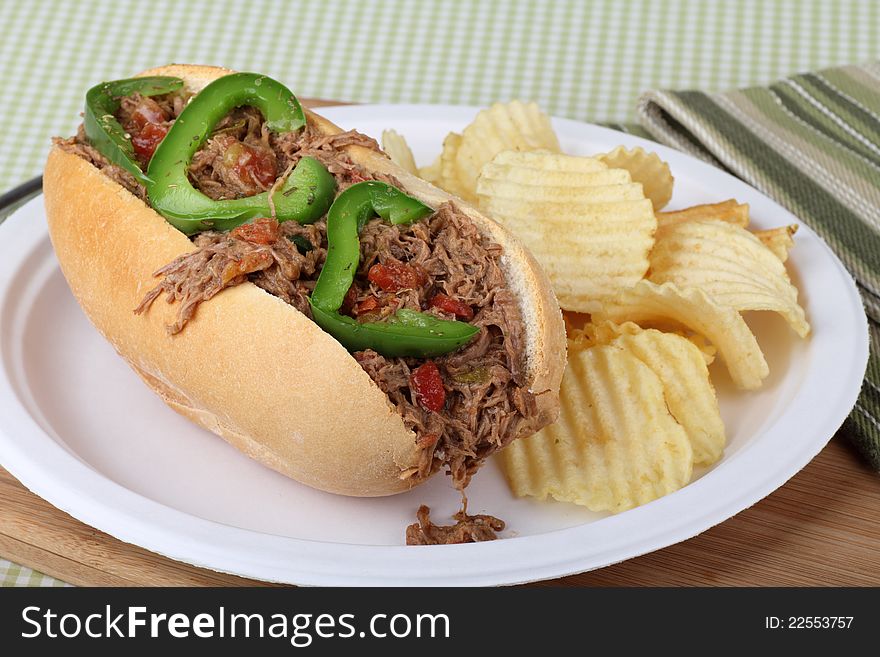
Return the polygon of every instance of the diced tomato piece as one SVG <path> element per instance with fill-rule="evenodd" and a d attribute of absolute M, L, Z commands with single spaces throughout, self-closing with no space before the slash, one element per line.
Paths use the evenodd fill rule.
<path fill-rule="evenodd" d="M 353 312 L 356 317 L 376 310 L 381 306 L 378 298 L 371 295 L 362 301 L 355 304 L 354 307 Z"/>
<path fill-rule="evenodd" d="M 235 139 L 223 154 L 222 165 L 233 170 L 240 179 L 250 185 L 265 188 L 270 187 L 276 179 L 276 165 L 274 155 L 270 149 L 252 146 L 239 141 Z"/>
<path fill-rule="evenodd" d="M 409 381 L 410 388 L 414 394 L 417 402 L 425 409 L 434 412 L 440 412 L 445 405 L 446 393 L 438 367 L 434 362 L 429 360 L 414 370 L 411 375 Z"/>
<path fill-rule="evenodd" d="M 168 131 L 168 127 L 160 124 L 152 123 L 147 123 L 138 134 L 132 136 L 132 143 L 135 153 L 142 159 L 148 162 L 152 157 L 159 144 L 164 138 Z"/>
<path fill-rule="evenodd" d="M 231 236 L 255 244 L 266 245 L 273 244 L 280 238 L 280 226 L 278 222 L 271 218 L 262 217 L 256 219 L 251 223 L 241 225 L 231 231 Z"/>
<path fill-rule="evenodd" d="M 474 315 L 473 309 L 470 306 L 443 293 L 438 293 L 430 300 L 429 305 L 438 308 L 443 311 L 454 315 L 457 317 L 468 320 L 472 319 Z"/>
<path fill-rule="evenodd" d="M 400 263 L 391 263 L 387 265 L 381 264 L 375 264 L 368 271 L 368 280 L 385 291 L 395 292 L 405 289 L 417 289 L 427 284 L 427 276 L 424 271 L 419 268 Z"/>

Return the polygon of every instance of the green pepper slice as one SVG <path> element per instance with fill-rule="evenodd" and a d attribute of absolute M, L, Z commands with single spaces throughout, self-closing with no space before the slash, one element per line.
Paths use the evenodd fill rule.
<path fill-rule="evenodd" d="M 274 132 L 289 132 L 302 128 L 306 121 L 302 108 L 295 96 L 282 84 L 268 77 L 253 73 L 236 73 L 218 79 L 210 83 L 190 101 L 157 148 L 149 164 L 147 192 L 151 205 L 173 225 L 187 235 L 208 229 L 229 230 L 256 217 L 272 215 L 268 191 L 245 198 L 215 201 L 195 189 L 189 180 L 187 171 L 193 155 L 208 137 L 213 127 L 233 108 L 248 104 L 258 108 L 265 118 L 269 129 Z M 279 221 L 294 220 L 310 224 L 325 214 L 333 201 L 336 185 L 334 177 L 314 158 L 304 157 L 272 197 L 276 217 Z"/>
<path fill-rule="evenodd" d="M 120 106 L 120 98 L 136 93 L 148 96 L 167 94 L 182 88 L 183 80 L 175 77 L 161 76 L 126 79 L 102 83 L 93 87 L 87 92 L 84 113 L 84 130 L 90 144 L 111 162 L 132 174 L 141 184 L 146 185 L 151 181 L 136 162 L 132 141 L 114 115 Z"/>
<path fill-rule="evenodd" d="M 431 214 L 431 208 L 393 186 L 377 181 L 368 181 L 353 185 L 340 194 L 329 210 L 327 221 L 328 254 L 310 299 L 314 321 L 351 351 L 372 349 L 386 356 L 434 357 L 455 350 L 468 342 L 479 332 L 479 328 L 464 322 L 443 320 L 428 314 L 402 308 L 385 321 L 361 323 L 338 312 L 353 281 L 360 259 L 359 232 L 370 218 L 377 216 L 393 224 L 411 223 Z"/>

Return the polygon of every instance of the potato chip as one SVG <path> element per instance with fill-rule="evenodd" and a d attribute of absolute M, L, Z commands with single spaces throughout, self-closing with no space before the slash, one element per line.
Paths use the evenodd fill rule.
<path fill-rule="evenodd" d="M 485 166 L 478 182 L 479 195 L 518 200 L 528 197 L 529 201 L 569 202 L 580 203 L 613 200 L 638 200 L 644 198 L 641 186 L 630 181 L 628 172 L 622 170 L 608 170 L 584 174 L 577 174 L 571 183 L 554 182 L 561 179 L 538 174 L 539 178 L 535 178 L 535 172 L 506 166 L 494 166 L 490 163 Z M 526 174 L 532 177 L 528 181 L 516 180 Z"/>
<path fill-rule="evenodd" d="M 523 176 L 529 174 L 532 169 L 536 170 L 539 174 L 547 176 L 559 174 L 584 174 L 607 170 L 607 166 L 598 159 L 589 157 L 582 157 L 558 154 L 545 150 L 523 151 L 508 150 L 499 152 L 491 161 L 492 165 L 506 165 L 523 171 Z M 575 185 L 578 181 L 577 176 L 552 183 Z M 524 178 L 516 182 L 528 182 L 532 179 Z"/>
<path fill-rule="evenodd" d="M 702 355 L 707 366 L 713 363 L 717 354 L 717 348 L 703 335 L 687 330 L 689 331 L 675 331 L 675 333 L 688 340 L 698 348 Z"/>
<path fill-rule="evenodd" d="M 666 206 L 672 197 L 674 180 L 669 165 L 655 153 L 646 151 L 642 148 L 627 149 L 622 145 L 609 152 L 595 157 L 613 169 L 622 169 L 629 172 L 634 182 L 642 184 L 645 197 L 649 198 L 652 202 L 655 212 L 659 211 Z"/>
<path fill-rule="evenodd" d="M 455 159 L 456 178 L 461 184 L 463 198 L 472 201 L 476 199 L 477 179 L 483 166 L 494 158 L 496 154 L 504 150 L 530 151 L 539 149 L 560 152 L 560 146 L 556 135 L 552 128 L 549 117 L 541 111 L 535 103 L 525 103 L 515 100 L 505 104 L 495 103 L 489 108 L 479 112 L 473 122 L 463 130 L 461 144 Z"/>
<path fill-rule="evenodd" d="M 556 499 L 583 505 L 594 511 L 619 512 L 651 501 L 687 485 L 692 473 L 693 453 L 686 432 L 675 420 L 667 408 L 660 379 L 648 366 L 626 351 L 607 345 L 572 351 L 564 375 L 560 393 L 562 410 L 558 421 L 532 436 L 515 441 L 498 454 L 514 495 Z"/>
<path fill-rule="evenodd" d="M 620 324 L 610 321 L 603 321 L 598 323 L 588 322 L 583 322 L 579 327 L 572 327 L 568 339 L 577 345 L 587 346 L 604 345 L 613 343 L 615 339 L 623 335 L 635 335 L 645 330 L 637 324 L 629 321 Z M 698 349 L 706 365 L 711 365 L 714 361 L 718 350 L 703 336 L 690 330 L 682 329 L 673 330 L 667 326 L 663 332 L 685 339 Z"/>
<path fill-rule="evenodd" d="M 454 194 L 463 198 L 464 191 L 462 186 L 457 177 L 455 170 L 455 160 L 463 137 L 457 133 L 449 133 L 444 140 L 442 150 L 440 155 L 439 178 L 435 184 L 439 187 L 450 193 Z"/>
<path fill-rule="evenodd" d="M 609 344 L 614 347 L 621 348 L 635 356 L 649 367 L 660 379 L 669 411 L 686 432 L 691 443 L 695 465 L 711 465 L 721 457 L 726 441 L 725 430 L 715 393 L 703 355 L 694 344 L 682 336 L 653 329 L 641 329 L 631 322 L 617 329 L 618 334 Z"/>
<path fill-rule="evenodd" d="M 634 322 L 629 322 L 617 323 L 610 321 L 597 322 L 592 322 L 585 324 L 579 333 L 575 334 L 575 339 L 579 339 L 582 341 L 588 341 L 590 345 L 607 345 L 613 342 L 616 338 L 626 334 L 636 334 L 644 330 Z"/>
<path fill-rule="evenodd" d="M 437 186 L 441 179 L 441 158 L 439 154 L 436 159 L 429 165 L 419 168 L 417 174 L 419 177 Z"/>
<path fill-rule="evenodd" d="M 754 235 L 741 227 L 718 220 L 688 221 L 658 229 L 656 243 L 650 255 L 651 269 L 648 279 L 657 284 L 673 283 L 682 289 L 698 288 L 719 304 L 737 310 L 774 311 L 783 316 L 800 337 L 806 337 L 810 330 L 804 311 L 797 302 L 798 290 L 791 284 L 783 263 Z"/>
<path fill-rule="evenodd" d="M 794 245 L 793 237 L 798 229 L 798 225 L 792 224 L 771 229 L 752 231 L 755 236 L 783 262 L 787 261 L 790 251 Z"/>
<path fill-rule="evenodd" d="M 521 186 L 538 189 L 546 187 L 569 190 L 573 192 L 579 191 L 581 186 L 608 186 L 633 184 L 628 171 L 617 169 L 609 169 L 599 161 L 588 158 L 575 158 L 590 163 L 581 171 L 569 171 L 553 169 L 541 169 L 541 161 L 534 158 L 523 159 L 523 164 L 503 162 L 510 159 L 505 156 L 513 152 L 501 152 L 494 160 L 485 165 L 478 180 L 478 188 L 490 181 L 501 183 L 516 190 Z M 546 160 L 547 166 L 556 167 L 560 157 L 570 158 L 570 156 L 558 156 L 542 152 L 532 154 L 537 155 Z"/>
<path fill-rule="evenodd" d="M 663 227 L 684 222 L 716 219 L 737 225 L 746 228 L 749 224 L 749 204 L 739 204 L 734 198 L 719 203 L 698 205 L 676 211 L 657 213 L 658 227 Z"/>
<path fill-rule="evenodd" d="M 593 315 L 593 321 L 598 324 L 606 320 L 617 322 L 632 321 L 642 326 L 665 326 L 672 322 L 706 336 L 717 348 L 735 385 L 742 389 L 757 389 L 769 373 L 769 369 L 757 341 L 740 314 L 731 307 L 719 304 L 699 288 L 681 289 L 671 282 L 660 285 L 644 279 L 631 288 L 623 291 L 614 298 L 603 303 L 601 310 Z"/>
<path fill-rule="evenodd" d="M 527 185 L 505 181 L 480 178 L 480 198 L 491 197 L 498 208 L 503 201 L 509 201 L 510 207 L 518 207 L 523 203 L 549 205 L 554 209 L 578 208 L 586 204 L 609 203 L 621 201 L 640 201 L 644 199 L 641 185 L 633 183 L 601 184 L 594 185 L 586 178 L 595 174 L 586 174 L 582 183 L 577 186 L 566 186 L 535 184 Z M 608 173 L 627 173 L 621 170 L 608 171 Z"/>
<path fill-rule="evenodd" d="M 597 160 L 542 152 L 518 153 L 503 151 L 484 167 L 478 182 L 479 206 L 507 227 L 525 243 L 548 274 L 562 309 L 587 313 L 601 308 L 601 300 L 614 296 L 619 290 L 630 287 L 643 278 L 648 269 L 648 253 L 652 246 L 656 221 L 650 201 L 644 198 L 639 184 L 630 182 L 628 171 L 610 170 Z"/>
<path fill-rule="evenodd" d="M 384 130 L 382 133 L 382 149 L 394 163 L 410 173 L 418 176 L 418 170 L 411 150 L 404 137 L 394 130 Z"/>

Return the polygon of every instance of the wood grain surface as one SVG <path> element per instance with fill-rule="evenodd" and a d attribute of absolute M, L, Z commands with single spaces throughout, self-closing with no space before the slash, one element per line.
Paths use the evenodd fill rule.
<path fill-rule="evenodd" d="M 844 438 L 838 436 L 806 467 L 781 488 L 746 511 L 688 541 L 599 570 L 537 584 L 543 586 L 816 586 L 829 585 L 880 586 L 880 476 L 867 468 Z M 243 586 L 267 584 L 186 565 L 125 543 L 76 520 L 28 491 L 5 470 L 0 469 L 0 556 L 77 585 L 106 586 Z M 340 102 L 311 99 L 303 103 L 314 108 Z"/>

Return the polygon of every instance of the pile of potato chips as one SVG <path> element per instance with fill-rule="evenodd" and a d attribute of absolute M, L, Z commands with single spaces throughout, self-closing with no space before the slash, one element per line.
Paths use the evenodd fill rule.
<path fill-rule="evenodd" d="M 797 225 L 750 232 L 748 206 L 731 200 L 664 213 L 663 209 L 672 197 L 674 181 L 669 166 L 654 153 L 621 147 L 589 157 L 564 155 L 549 118 L 534 104 L 515 101 L 486 108 L 460 133 L 448 134 L 436 162 L 419 170 L 404 139 L 392 130 L 383 133 L 383 148 L 398 165 L 473 204 L 518 235 L 549 275 L 565 318 L 568 337 L 568 362 L 561 388 L 561 415 L 556 423 L 505 448 L 498 454 L 514 494 L 574 502 L 595 511 L 619 512 L 656 499 L 689 483 L 694 466 L 710 466 L 721 458 L 727 440 L 708 366 L 718 355 L 734 384 L 742 390 L 757 390 L 770 372 L 763 353 L 741 313 L 747 310 L 767 310 L 779 313 L 802 339 L 811 331 L 785 266 Z"/>

